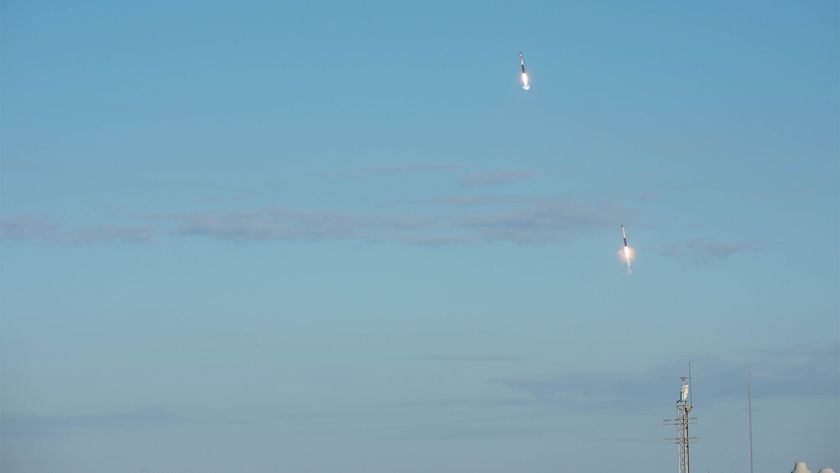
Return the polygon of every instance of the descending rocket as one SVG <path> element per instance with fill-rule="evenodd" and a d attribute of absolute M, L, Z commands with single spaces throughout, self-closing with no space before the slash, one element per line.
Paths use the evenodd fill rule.
<path fill-rule="evenodd" d="M 521 70 L 521 76 L 522 88 L 526 91 L 530 89 L 529 78 L 526 71 L 525 67 L 524 56 L 520 50 L 519 54 Z"/>
<path fill-rule="evenodd" d="M 628 245 L 626 233 L 624 225 L 622 223 L 621 227 L 621 231 L 623 240 L 623 248 L 621 254 L 622 259 L 626 262 L 628 274 L 632 273 L 631 267 L 631 263 L 633 256 L 633 252 L 632 248 Z"/>

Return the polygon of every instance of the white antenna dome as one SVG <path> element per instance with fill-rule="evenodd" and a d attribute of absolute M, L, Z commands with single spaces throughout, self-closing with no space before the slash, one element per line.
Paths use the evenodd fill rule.
<path fill-rule="evenodd" d="M 807 466 L 805 462 L 796 462 L 794 468 L 791 473 L 811 473 Z"/>

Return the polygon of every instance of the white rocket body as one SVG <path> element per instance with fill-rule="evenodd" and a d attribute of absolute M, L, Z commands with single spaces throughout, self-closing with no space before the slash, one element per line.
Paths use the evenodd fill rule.
<path fill-rule="evenodd" d="M 520 60 L 521 72 L 521 76 L 522 88 L 526 91 L 530 89 L 529 78 L 525 68 L 524 56 L 522 52 L 519 53 Z"/>
<path fill-rule="evenodd" d="M 633 258 L 633 254 L 631 249 L 629 246 L 624 225 L 621 225 L 621 230 L 623 242 L 623 246 L 622 255 L 627 265 L 628 274 L 632 272 L 631 267 L 631 262 Z"/>

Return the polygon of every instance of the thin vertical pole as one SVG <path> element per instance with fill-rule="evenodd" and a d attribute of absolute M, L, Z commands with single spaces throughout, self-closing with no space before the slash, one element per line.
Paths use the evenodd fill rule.
<path fill-rule="evenodd" d="M 690 440 L 689 431 L 689 416 L 690 408 L 688 404 L 685 408 L 685 461 L 686 465 L 685 469 L 686 473 L 690 473 L 690 467 L 689 444 L 689 438 Z M 691 391 L 689 389 L 689 396 L 691 395 Z"/>
<path fill-rule="evenodd" d="M 688 370 L 689 392 L 689 405 L 693 406 L 693 401 L 692 403 L 693 395 L 692 374 L 691 367 L 691 363 L 689 363 L 688 366 Z"/>
<path fill-rule="evenodd" d="M 753 451 L 752 428 L 752 419 L 751 396 L 751 373 L 748 369 L 747 377 L 748 385 L 748 422 L 749 444 L 749 459 L 750 473 L 753 473 Z"/>

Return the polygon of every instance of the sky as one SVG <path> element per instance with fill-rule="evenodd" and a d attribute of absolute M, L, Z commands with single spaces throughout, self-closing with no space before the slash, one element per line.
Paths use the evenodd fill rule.
<path fill-rule="evenodd" d="M 637 473 L 677 468 L 672 429 L 665 426 L 691 362 L 696 437 L 691 465 L 700 472 L 747 472 L 747 370 L 752 374 L 755 471 L 783 471 L 804 460 L 813 469 L 840 466 L 840 13 L 837 2 L 557 2 L 553 1 L 145 2 L 2 0 L 0 13 L 0 470 L 14 472 L 488 472 L 587 471 L 602 467 Z M 618 258 L 623 223 L 636 253 L 632 275 Z M 527 93 L 519 85 L 518 51 L 524 51 L 532 86 Z"/>

